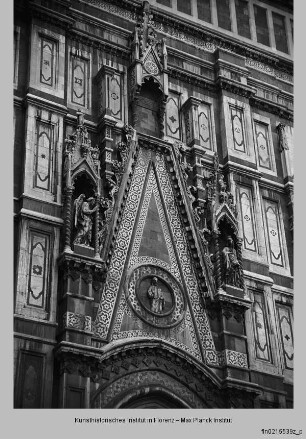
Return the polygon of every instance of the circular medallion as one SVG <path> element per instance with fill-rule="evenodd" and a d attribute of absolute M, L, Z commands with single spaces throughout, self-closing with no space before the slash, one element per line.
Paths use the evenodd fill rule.
<path fill-rule="evenodd" d="M 149 74 L 156 75 L 159 73 L 159 70 L 157 66 L 153 61 L 149 60 L 145 62 L 144 66 L 146 70 Z"/>
<path fill-rule="evenodd" d="M 182 290 L 179 284 L 171 274 L 162 268 L 150 265 L 140 265 L 128 273 L 126 284 L 126 293 L 127 301 L 136 314 L 147 323 L 156 327 L 165 328 L 175 326 L 181 321 L 184 316 L 186 306 Z"/>

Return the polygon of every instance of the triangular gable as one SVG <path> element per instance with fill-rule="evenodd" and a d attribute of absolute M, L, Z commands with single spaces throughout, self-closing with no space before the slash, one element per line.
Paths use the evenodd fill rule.
<path fill-rule="evenodd" d="M 93 169 L 93 164 L 89 162 L 88 161 L 86 158 L 81 158 L 72 168 L 72 173 L 74 178 L 79 174 L 82 172 L 87 172 L 92 178 L 95 182 L 98 176 Z M 91 161 L 93 160 L 91 159 L 90 159 Z"/>
<path fill-rule="evenodd" d="M 182 225 L 165 162 L 164 154 L 140 148 L 125 208 L 123 212 L 98 311 L 94 326 L 96 335 L 109 341 L 133 337 L 152 338 L 162 339 L 164 337 L 174 345 L 189 352 L 198 359 L 216 365 L 218 361 L 211 332 L 205 310 L 202 303 L 191 259 L 187 240 Z M 141 249 L 150 203 L 152 208 L 155 201 L 163 236 L 166 243 L 170 264 L 159 258 L 142 254 Z M 167 301 L 172 301 L 173 310 L 159 315 L 149 310 L 149 300 L 142 288 L 148 289 L 152 278 L 155 275 Z M 140 289 L 143 296 L 139 296 Z"/>
<path fill-rule="evenodd" d="M 156 75 L 160 75 L 162 71 L 162 66 L 160 62 L 159 58 L 154 48 L 150 47 L 144 57 L 143 65 L 146 72 L 155 76 Z"/>
<path fill-rule="evenodd" d="M 221 219 L 225 219 L 226 218 L 228 222 L 232 225 L 233 229 L 237 234 L 238 231 L 237 222 L 234 214 L 227 204 L 223 202 L 218 208 L 215 213 L 216 222 L 217 226 L 220 223 Z"/>
<path fill-rule="evenodd" d="M 156 199 L 153 190 L 151 193 L 150 201 L 148 206 L 146 218 L 139 249 L 138 253 L 138 257 L 148 256 L 159 259 L 167 263 L 170 263 L 170 258 L 167 246 L 165 235 L 163 231 L 163 228 L 160 217 Z"/>

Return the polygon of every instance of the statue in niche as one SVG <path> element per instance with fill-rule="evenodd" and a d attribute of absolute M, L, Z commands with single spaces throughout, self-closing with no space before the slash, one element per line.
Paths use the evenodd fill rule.
<path fill-rule="evenodd" d="M 92 231 L 93 223 L 92 214 L 97 210 L 98 206 L 97 204 L 94 208 L 95 198 L 91 197 L 86 200 L 85 198 L 85 194 L 81 194 L 74 202 L 75 212 L 75 226 L 77 229 L 77 233 L 73 243 L 87 246 L 91 246 L 92 236 Z"/>
<path fill-rule="evenodd" d="M 151 285 L 148 290 L 148 296 L 150 300 L 151 304 L 151 311 L 155 313 L 161 314 L 163 311 L 165 304 L 165 299 L 161 289 L 157 286 L 158 279 L 154 276 L 151 283 Z"/>
<path fill-rule="evenodd" d="M 208 240 L 205 238 L 210 236 L 211 232 L 207 227 L 206 222 L 206 218 L 205 220 L 205 224 L 203 228 L 198 228 L 198 230 L 204 249 L 204 258 L 210 271 L 213 272 L 214 268 L 213 262 L 212 261 L 213 255 L 209 250 Z"/>
<path fill-rule="evenodd" d="M 223 203 L 227 202 L 228 197 L 227 186 L 224 180 L 224 176 L 221 174 L 220 174 L 218 182 L 219 182 L 220 190 L 220 202 Z"/>
<path fill-rule="evenodd" d="M 224 272 L 224 283 L 230 285 L 240 288 L 241 284 L 241 267 L 237 257 L 237 253 L 234 247 L 234 242 L 231 236 L 227 236 L 227 245 L 223 248 L 222 253 L 222 260 Z"/>

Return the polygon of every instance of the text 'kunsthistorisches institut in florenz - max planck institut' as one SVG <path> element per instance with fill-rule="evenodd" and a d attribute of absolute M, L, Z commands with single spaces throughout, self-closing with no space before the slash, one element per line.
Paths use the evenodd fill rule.
<path fill-rule="evenodd" d="M 14 368 L 15 408 L 293 408 L 293 3 L 286 0 L 15 0 L 14 27 L 14 211 L 15 215 Z"/>

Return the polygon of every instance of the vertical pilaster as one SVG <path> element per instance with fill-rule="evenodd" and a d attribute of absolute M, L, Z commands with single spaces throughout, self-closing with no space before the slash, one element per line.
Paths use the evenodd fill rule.
<path fill-rule="evenodd" d="M 71 247 L 71 233 L 72 211 L 72 200 L 73 186 L 69 186 L 71 187 L 66 187 L 65 192 L 66 190 L 65 199 L 65 238 L 64 251 L 67 252 L 72 252 Z"/>
<path fill-rule="evenodd" d="M 294 53 L 293 48 L 293 41 L 291 27 L 290 19 L 287 15 L 285 18 L 285 23 L 287 39 L 288 49 L 290 55 L 293 56 Z"/>
<path fill-rule="evenodd" d="M 237 24 L 236 12 L 235 5 L 235 0 L 230 0 L 230 10 L 231 28 L 232 32 L 236 34 L 238 33 Z"/>
<path fill-rule="evenodd" d="M 270 44 L 272 49 L 276 50 L 276 46 L 275 39 L 273 22 L 272 13 L 270 9 L 267 9 L 267 18 L 269 33 Z"/>
<path fill-rule="evenodd" d="M 215 251 L 216 267 L 215 276 L 217 289 L 218 291 L 221 287 L 222 280 L 221 265 L 220 251 L 219 238 L 220 233 L 219 231 L 215 231 L 214 234 Z"/>
<path fill-rule="evenodd" d="M 254 15 L 253 1 L 251 0 L 249 0 L 248 5 L 249 16 L 250 30 L 251 38 L 255 43 L 257 40 L 256 31 L 255 14 Z"/>
<path fill-rule="evenodd" d="M 59 403 L 59 408 L 65 408 L 66 406 L 66 394 L 67 376 L 67 372 L 62 372 L 59 382 L 59 398 L 58 405 Z"/>
<path fill-rule="evenodd" d="M 96 200 L 98 208 L 97 209 L 95 213 L 95 223 L 94 242 L 95 254 L 95 258 L 100 258 L 99 249 L 99 234 L 98 236 L 99 229 L 100 211 L 100 196 L 97 196 L 97 200 Z"/>
<path fill-rule="evenodd" d="M 211 13 L 212 23 L 214 26 L 218 26 L 218 22 L 217 9 L 216 0 L 211 0 Z"/>
<path fill-rule="evenodd" d="M 238 237 L 237 240 L 237 258 L 239 262 L 241 267 L 242 267 L 242 239 Z M 244 291 L 244 282 L 243 271 L 241 268 L 240 284 L 240 288 Z"/>

